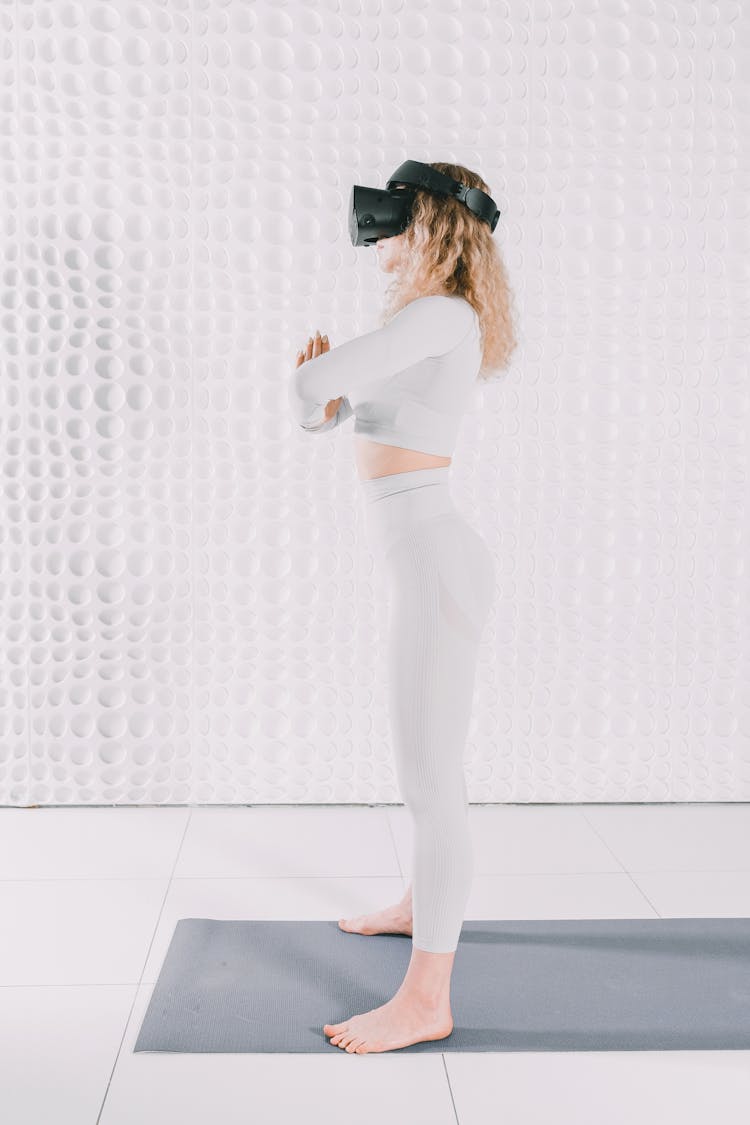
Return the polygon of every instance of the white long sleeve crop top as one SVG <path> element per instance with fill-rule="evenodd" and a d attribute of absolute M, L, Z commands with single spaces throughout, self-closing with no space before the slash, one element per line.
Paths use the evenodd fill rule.
<path fill-rule="evenodd" d="M 479 319 L 472 305 L 463 296 L 429 295 L 412 300 L 384 326 L 357 337 L 301 364 L 293 373 L 288 396 L 293 415 L 301 427 L 317 434 L 333 429 L 354 414 L 354 431 L 374 441 L 440 456 L 452 457 L 462 418 L 468 407 L 481 363 L 482 351 Z M 335 417 L 321 422 L 328 401 L 344 397 Z"/>

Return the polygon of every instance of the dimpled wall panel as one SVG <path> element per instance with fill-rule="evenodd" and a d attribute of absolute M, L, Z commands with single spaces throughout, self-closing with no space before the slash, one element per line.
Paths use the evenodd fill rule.
<path fill-rule="evenodd" d="M 750 210 L 750 5 L 725 0 L 470 0 L 353 2 L 0 0 L 2 259 L 0 792 L 1 804 L 398 803 L 385 703 L 384 620 L 387 593 L 366 541 L 350 428 L 312 436 L 293 425 L 285 399 L 295 351 L 318 326 L 335 344 L 375 326 L 385 283 L 370 252 L 350 245 L 346 209 L 351 182 L 380 185 L 403 159 L 454 160 L 482 171 L 503 214 L 496 230 L 516 297 L 519 346 L 501 379 L 479 386 L 454 456 L 454 495 L 497 555 L 498 597 L 484 637 L 465 767 L 471 802 L 733 801 L 750 799 L 748 491 Z"/>

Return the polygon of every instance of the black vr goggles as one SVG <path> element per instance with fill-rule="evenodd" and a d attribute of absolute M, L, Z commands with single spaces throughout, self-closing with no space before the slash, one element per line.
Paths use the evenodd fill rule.
<path fill-rule="evenodd" d="M 413 204 L 417 188 L 445 197 L 454 197 L 462 202 L 476 215 L 490 226 L 490 231 L 494 232 L 500 213 L 491 197 L 479 189 L 468 186 L 418 161 L 408 160 L 399 166 L 388 181 L 385 190 L 353 184 L 350 199 L 349 230 L 353 246 L 370 246 L 380 239 L 396 236 L 403 232 L 410 223 Z"/>

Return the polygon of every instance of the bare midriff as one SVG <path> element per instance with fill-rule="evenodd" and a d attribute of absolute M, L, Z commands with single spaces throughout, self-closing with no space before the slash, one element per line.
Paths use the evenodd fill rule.
<path fill-rule="evenodd" d="M 433 455 L 373 441 L 360 435 L 355 435 L 355 453 L 357 469 L 360 480 L 367 480 L 392 474 L 450 465 L 451 457 Z"/>

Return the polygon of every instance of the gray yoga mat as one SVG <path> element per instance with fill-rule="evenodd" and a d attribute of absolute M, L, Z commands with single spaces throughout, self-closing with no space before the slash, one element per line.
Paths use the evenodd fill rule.
<path fill-rule="evenodd" d="M 401 1047 L 400 1052 L 750 1049 L 750 918 L 742 918 L 464 921 L 454 965 L 451 990 L 454 1030 L 448 1038 Z M 407 935 L 355 935 L 340 930 L 336 921 L 307 921 L 179 919 L 133 1051 L 289 1053 L 346 1052 L 331 1044 L 322 1027 L 386 1003 L 400 986 L 410 960 L 411 940 Z"/>

